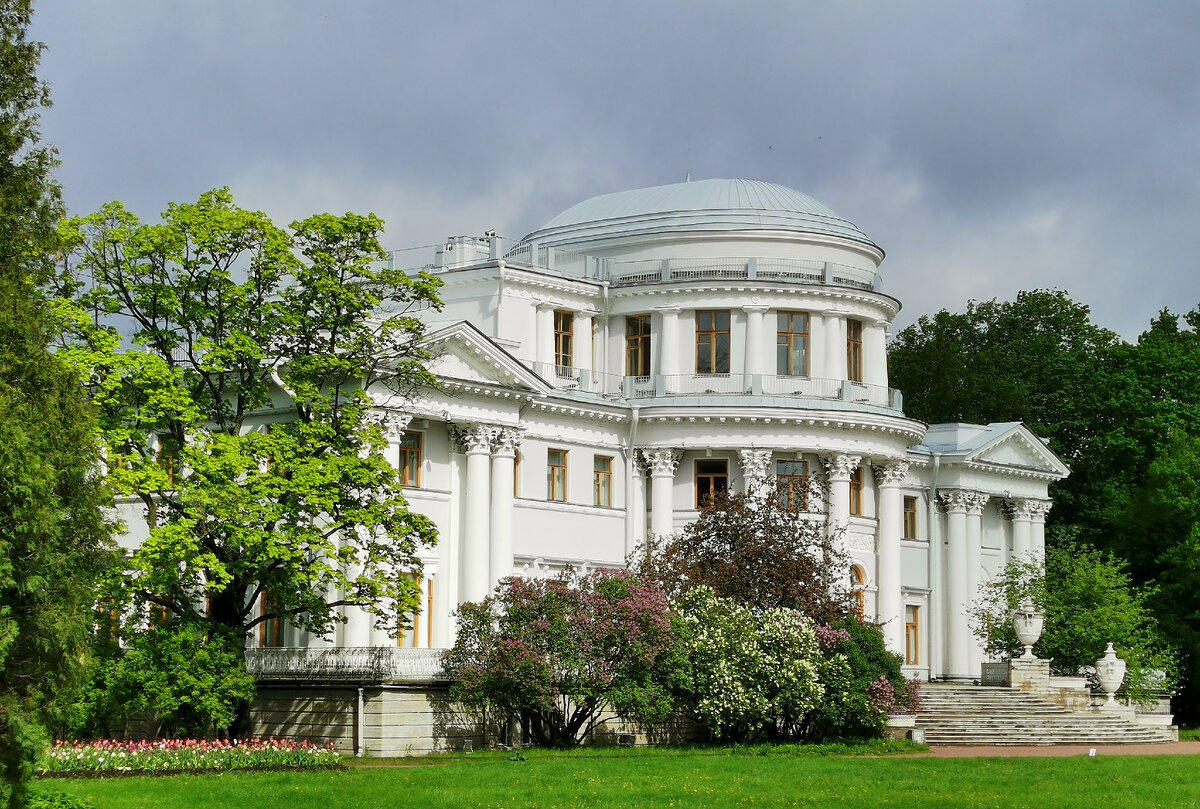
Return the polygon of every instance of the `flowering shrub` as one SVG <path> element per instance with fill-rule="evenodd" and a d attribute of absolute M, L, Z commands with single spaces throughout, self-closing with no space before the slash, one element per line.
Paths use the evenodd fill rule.
<path fill-rule="evenodd" d="M 758 610 L 721 597 L 708 587 L 698 587 L 681 596 L 677 605 L 686 656 L 682 689 L 696 717 L 719 739 L 734 741 L 754 740 L 764 735 L 795 738 L 807 713 L 823 698 L 824 689 L 818 679 L 818 644 L 812 621 L 795 610 L 779 608 Z"/>
<path fill-rule="evenodd" d="M 517 718 L 536 743 L 551 746 L 576 745 L 598 725 L 606 708 L 648 723 L 664 718 L 674 706 L 669 679 L 677 669 L 678 643 L 671 626 L 671 611 L 664 592 L 656 586 L 644 584 L 626 572 L 601 570 L 581 578 L 570 572 L 551 579 L 506 578 L 484 601 L 459 607 L 456 643 L 446 654 L 445 669 L 455 680 L 450 697 L 467 705 L 490 707 Z"/>
<path fill-rule="evenodd" d="M 338 767 L 341 758 L 331 744 L 321 747 L 310 742 L 279 739 L 213 740 L 172 739 L 155 741 L 122 740 L 58 741 L 40 763 L 38 769 L 39 774 L 113 773 L 201 771 L 289 767 L 302 768 Z"/>

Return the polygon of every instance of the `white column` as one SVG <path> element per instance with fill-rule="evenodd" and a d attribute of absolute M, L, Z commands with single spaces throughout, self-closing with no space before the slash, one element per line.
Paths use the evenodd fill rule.
<path fill-rule="evenodd" d="M 849 524 L 849 485 L 851 477 L 861 461 L 861 456 L 838 454 L 825 459 L 830 493 L 829 512 L 831 528 L 834 532 L 843 531 Z"/>
<path fill-rule="evenodd" d="M 1031 560 L 1032 550 L 1032 519 L 1037 501 L 1026 499 L 1016 499 L 1008 501 L 1008 512 L 1012 522 L 1013 536 L 1012 559 L 1027 562 Z"/>
<path fill-rule="evenodd" d="M 460 556 L 460 602 L 479 601 L 488 594 L 490 554 L 489 550 L 490 486 L 490 467 L 491 443 L 495 428 L 487 425 L 468 425 L 456 430 L 456 438 L 461 443 L 466 456 L 466 476 L 462 552 Z"/>
<path fill-rule="evenodd" d="M 521 435 L 515 428 L 498 428 L 494 436 L 491 470 L 490 535 L 488 589 L 490 593 L 501 579 L 512 575 L 513 567 L 512 532 L 514 497 L 514 459 Z"/>
<path fill-rule="evenodd" d="M 746 494 L 758 500 L 764 500 L 773 494 L 771 490 L 771 475 L 770 464 L 772 457 L 772 450 L 743 449 L 738 451 L 740 462 L 742 467 Z"/>
<path fill-rule="evenodd" d="M 765 340 L 764 329 L 765 314 L 769 307 L 765 305 L 748 305 L 743 307 L 743 311 L 747 314 L 747 328 L 743 372 L 748 375 L 774 373 L 764 367 L 769 359 L 774 356 L 774 347 L 767 344 Z"/>
<path fill-rule="evenodd" d="M 649 449 L 641 451 L 643 459 L 651 474 L 652 509 L 650 533 L 656 538 L 663 538 L 673 533 L 674 501 L 674 475 L 682 454 L 676 449 Z"/>
<path fill-rule="evenodd" d="M 967 679 L 969 674 L 969 633 L 967 623 L 960 619 L 965 615 L 967 580 L 967 514 L 968 492 L 950 491 L 941 494 L 943 505 L 947 513 L 947 564 L 945 612 L 943 620 L 947 630 L 947 654 L 945 675 L 953 679 Z"/>
<path fill-rule="evenodd" d="M 847 379 L 846 357 L 847 353 L 845 323 L 845 317 L 837 313 L 827 312 L 824 316 L 823 342 L 825 346 L 824 355 L 825 360 L 823 377 L 841 380 Z"/>
<path fill-rule="evenodd" d="M 980 640 L 971 634 L 968 612 L 978 597 L 981 580 L 982 556 L 982 515 L 990 496 L 982 492 L 970 492 L 967 499 L 966 530 L 966 609 L 955 618 L 965 624 L 968 641 L 968 655 L 969 675 L 973 680 L 981 676 L 981 667 L 984 657 L 984 650 Z"/>
<path fill-rule="evenodd" d="M 903 533 L 903 500 L 901 489 L 907 477 L 909 463 L 899 459 L 891 459 L 875 467 L 879 497 L 877 509 L 878 523 L 878 553 L 876 577 L 877 588 L 876 621 L 881 625 L 886 646 L 892 652 L 903 655 L 905 650 L 905 625 L 903 612 L 901 554 L 901 544 Z"/>
<path fill-rule="evenodd" d="M 573 364 L 576 368 L 594 370 L 592 341 L 593 335 L 593 317 L 596 312 L 582 311 L 575 315 L 573 326 L 574 331 Z"/>
<path fill-rule="evenodd" d="M 1031 514 L 1031 552 L 1034 559 L 1044 568 L 1045 564 L 1045 520 L 1053 504 L 1049 501 L 1034 501 L 1034 507 Z"/>
<path fill-rule="evenodd" d="M 536 347 L 535 360 L 542 365 L 537 369 L 540 374 L 553 378 L 554 374 L 552 366 L 555 360 L 554 351 L 554 318 L 555 304 L 547 301 L 537 304 L 535 330 Z"/>
<path fill-rule="evenodd" d="M 343 606 L 343 611 L 346 621 L 342 628 L 342 646 L 349 647 L 366 647 L 371 645 L 371 635 L 373 616 L 360 606 Z M 363 572 L 364 567 L 360 560 L 354 559 L 346 566 L 346 574 L 347 582 L 344 589 L 345 595 L 349 595 L 354 583 Z"/>
<path fill-rule="evenodd" d="M 678 318 L 680 310 L 679 306 L 666 306 L 655 308 L 660 315 L 661 323 L 658 345 L 659 349 L 658 375 L 672 376 L 680 373 L 681 361 L 679 341 L 679 322 Z"/>
<path fill-rule="evenodd" d="M 636 450 L 631 450 L 627 462 L 627 475 L 628 485 L 626 519 L 627 523 L 625 552 L 627 559 L 646 539 L 645 469 Z"/>
<path fill-rule="evenodd" d="M 886 387 L 888 382 L 886 339 L 886 329 L 888 325 L 887 320 L 879 320 L 872 323 L 864 323 L 863 346 L 863 381 L 868 384 Z"/>

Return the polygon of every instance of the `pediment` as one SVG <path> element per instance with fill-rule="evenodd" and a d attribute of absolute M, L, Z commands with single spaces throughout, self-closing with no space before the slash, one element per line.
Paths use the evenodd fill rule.
<path fill-rule="evenodd" d="M 966 456 L 965 462 L 991 465 L 1042 473 L 1064 478 L 1070 471 L 1057 456 L 1039 439 L 1023 425 L 1017 424 Z"/>
<path fill-rule="evenodd" d="M 468 322 L 462 321 L 427 335 L 422 344 L 431 355 L 426 368 L 439 379 L 472 384 L 483 384 L 539 393 L 547 393 L 552 389 L 540 378 L 509 353 Z"/>

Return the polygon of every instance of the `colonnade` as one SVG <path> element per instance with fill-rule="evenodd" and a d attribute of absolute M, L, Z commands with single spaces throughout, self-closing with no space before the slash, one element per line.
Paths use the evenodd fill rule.
<path fill-rule="evenodd" d="M 501 579 L 512 574 L 513 558 L 512 536 L 515 460 L 521 434 L 516 428 L 487 424 L 454 425 L 451 435 L 457 449 L 465 454 L 466 480 L 463 490 L 465 503 L 459 558 L 459 602 L 478 601 L 486 597 Z"/>

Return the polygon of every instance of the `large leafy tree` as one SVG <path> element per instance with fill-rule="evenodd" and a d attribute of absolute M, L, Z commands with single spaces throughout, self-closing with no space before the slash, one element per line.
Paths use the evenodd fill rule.
<path fill-rule="evenodd" d="M 135 626 L 177 630 L 196 623 L 206 630 L 187 637 L 237 646 L 262 622 L 279 621 L 328 635 L 348 605 L 369 610 L 379 626 L 395 630 L 421 605 L 412 573 L 420 574 L 419 550 L 435 541 L 433 524 L 406 508 L 397 471 L 385 456 L 387 426 L 378 405 L 402 404 L 417 387 L 433 382 L 424 368 L 416 309 L 439 305 L 436 279 L 387 268 L 378 238 L 383 223 L 373 215 L 317 215 L 280 229 L 263 214 L 238 208 L 227 190 L 214 190 L 193 203 L 169 205 L 160 224 L 144 224 L 117 202 L 64 224 L 61 232 L 73 250 L 59 276 L 67 338 L 60 353 L 88 376 L 106 446 L 108 475 L 118 492 L 140 500 L 150 529 L 111 592 Z"/>
<path fill-rule="evenodd" d="M 40 288 L 49 276 L 57 243 L 54 223 L 61 214 L 60 192 L 51 179 L 54 151 L 39 143 L 37 110 L 49 103 L 48 91 L 35 74 L 41 46 L 25 39 L 31 13 L 29 0 L 1 0 L 0 5 L 0 806 L 23 806 L 33 762 L 47 738 L 45 729 L 70 699 L 85 650 L 96 576 L 109 558 L 103 549 L 109 533 L 100 513 L 104 498 L 97 469 L 99 454 L 94 424 L 75 374 L 49 351 L 51 330 Z"/>

